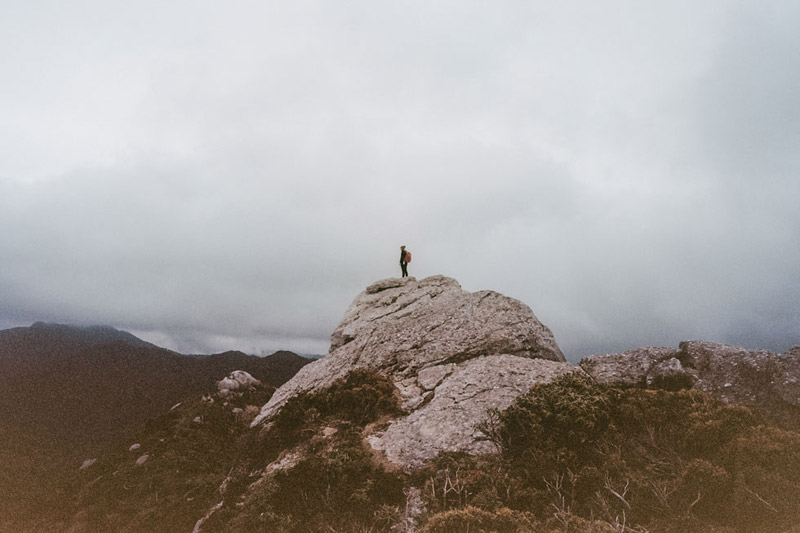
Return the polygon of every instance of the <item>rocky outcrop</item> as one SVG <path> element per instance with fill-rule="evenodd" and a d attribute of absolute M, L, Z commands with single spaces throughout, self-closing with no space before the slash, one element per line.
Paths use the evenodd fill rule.
<path fill-rule="evenodd" d="M 624 385 L 646 385 L 649 379 L 651 384 L 656 379 L 655 370 L 656 365 L 671 359 L 677 354 L 678 350 L 662 347 L 652 347 L 627 351 L 619 354 L 607 355 L 597 355 L 582 359 L 579 366 L 596 380 L 600 382 Z"/>
<path fill-rule="evenodd" d="M 763 407 L 773 412 L 782 406 L 800 407 L 800 349 L 794 348 L 783 354 L 776 354 L 761 350 L 750 350 L 734 346 L 698 341 L 681 342 L 678 349 L 662 348 L 647 348 L 611 355 L 598 355 L 582 359 L 579 366 L 595 379 L 601 382 L 630 385 L 640 385 L 667 389 L 692 388 L 704 391 L 727 402 L 748 404 Z"/>
<path fill-rule="evenodd" d="M 223 397 L 233 392 L 239 392 L 261 385 L 261 382 L 245 371 L 241 370 L 234 370 L 225 378 L 217 382 L 217 387 L 219 394 Z"/>
<path fill-rule="evenodd" d="M 537 319 L 529 307 L 521 302 L 492 291 L 466 292 L 451 278 L 435 276 L 418 281 L 414 278 L 395 278 L 380 281 L 370 286 L 355 299 L 332 335 L 330 351 L 325 357 L 301 369 L 295 377 L 275 392 L 252 425 L 267 422 L 288 399 L 300 393 L 324 389 L 355 369 L 370 369 L 387 375 L 394 381 L 408 415 L 392 421 L 382 433 L 370 436 L 369 441 L 376 449 L 383 450 L 390 461 L 408 467 L 417 466 L 444 450 L 477 453 L 489 451 L 487 444 L 479 440 L 474 428 L 490 408 L 502 409 L 534 385 L 579 369 L 567 363 L 550 330 Z"/>
<path fill-rule="evenodd" d="M 476 424 L 484 419 L 489 409 L 505 410 L 517 397 L 528 392 L 535 384 L 548 382 L 563 374 L 576 371 L 573 365 L 506 354 L 489 356 L 482 356 L 465 362 L 431 367 L 400 384 L 401 391 L 411 391 L 411 398 L 428 398 L 428 402 L 406 416 L 393 421 L 385 431 L 368 437 L 368 441 L 374 449 L 382 450 L 390 462 L 411 467 L 419 467 L 443 451 L 462 451 L 472 454 L 492 453 L 498 451 L 476 428 Z"/>

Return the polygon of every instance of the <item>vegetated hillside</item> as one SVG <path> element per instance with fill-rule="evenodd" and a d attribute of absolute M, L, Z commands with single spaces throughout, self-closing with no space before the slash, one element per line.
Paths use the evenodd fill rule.
<path fill-rule="evenodd" d="M 98 532 L 115 531 L 191 531 L 194 524 L 219 498 L 219 486 L 231 470 L 240 454 L 241 439 L 258 410 L 256 406 L 266 401 L 274 391 L 273 387 L 261 384 L 239 392 L 193 395 L 171 409 L 150 420 L 142 427 L 126 434 L 100 454 L 92 464 L 58 473 L 58 478 L 41 478 L 60 487 L 58 493 L 51 493 L 46 506 L 32 505 L 19 505 L 12 509 L 13 515 L 5 514 L 6 520 L 0 520 L 0 531 L 94 531 Z"/>
<path fill-rule="evenodd" d="M 325 390 L 293 397 L 269 425 L 248 430 L 224 410 L 211 414 L 219 405 L 190 406 L 149 425 L 148 450 L 155 450 L 142 468 L 133 467 L 135 456 L 123 449 L 84 472 L 76 510 L 69 525 L 76 531 L 175 531 L 204 518 L 200 530 L 212 532 L 264 531 L 287 532 L 339 531 L 507 532 L 773 532 L 788 531 L 800 521 L 800 433 L 773 425 L 749 408 L 725 404 L 700 391 L 668 391 L 598 384 L 577 373 L 535 387 L 504 412 L 495 412 L 475 425 L 498 450 L 494 455 L 441 454 L 423 468 L 407 472 L 388 464 L 364 442 L 363 435 L 381 428 L 398 413 L 400 402 L 391 380 L 370 371 L 356 371 Z M 198 413 L 216 428 L 188 422 Z M 219 444 L 196 444 L 208 438 Z"/>
<path fill-rule="evenodd" d="M 75 471 L 86 458 L 93 456 L 125 434 L 167 411 L 178 402 L 212 391 L 216 382 L 234 370 L 245 370 L 269 386 L 279 386 L 310 361 L 289 352 L 280 352 L 264 358 L 232 352 L 207 356 L 185 356 L 147 343 L 130 334 L 107 327 L 80 328 L 60 325 L 37 324 L 32 327 L 0 331 L 0 459 L 0 493 L 5 494 L 0 506 L 0 524 L 13 514 L 25 514 L 24 509 L 48 508 L 52 501 L 59 500 L 62 487 L 53 481 Z"/>
<path fill-rule="evenodd" d="M 0 332 L 0 424 L 17 427 L 67 454 L 79 457 L 88 454 L 167 409 L 186 396 L 210 390 L 216 381 L 236 369 L 245 370 L 266 384 L 278 386 L 293 376 L 299 369 L 310 361 L 288 352 L 280 352 L 264 358 L 234 352 L 198 357 L 189 357 L 149 344 L 127 333 L 108 328 L 76 328 L 68 326 L 37 324 L 30 328 L 17 328 Z"/>
<path fill-rule="evenodd" d="M 38 438 L 16 427 L 0 424 L 0 511 L 0 531 L 9 533 L 29 530 L 18 526 L 18 519 L 37 515 L 45 511 L 58 508 L 66 495 L 59 482 L 59 476 L 69 470 L 76 471 L 78 465 L 68 469 L 63 468 L 68 464 L 68 459 L 56 449 L 41 445 Z"/>

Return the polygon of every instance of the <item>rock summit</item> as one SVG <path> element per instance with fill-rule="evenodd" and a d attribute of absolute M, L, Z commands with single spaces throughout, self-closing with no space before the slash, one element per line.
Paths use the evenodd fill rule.
<path fill-rule="evenodd" d="M 383 451 L 389 461 L 408 468 L 418 467 L 442 451 L 492 452 L 491 445 L 481 439 L 475 428 L 476 421 L 482 420 L 490 409 L 504 409 L 533 386 L 578 369 L 567 363 L 550 330 L 539 321 L 527 305 L 493 291 L 466 292 L 453 278 L 434 276 L 417 281 L 414 277 L 386 279 L 373 284 L 355 298 L 332 335 L 329 353 L 323 358 L 306 366 L 276 392 L 252 425 L 268 422 L 288 399 L 300 393 L 322 390 L 356 369 L 374 370 L 391 378 L 399 392 L 406 415 L 393 420 L 385 430 L 366 436 L 373 448 Z"/>

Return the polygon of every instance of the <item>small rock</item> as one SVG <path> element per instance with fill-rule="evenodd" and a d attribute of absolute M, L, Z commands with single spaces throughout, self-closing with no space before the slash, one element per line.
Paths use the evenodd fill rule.
<path fill-rule="evenodd" d="M 245 411 L 242 409 L 237 407 L 232 409 L 232 413 L 236 415 L 242 414 Z"/>
<path fill-rule="evenodd" d="M 182 405 L 182 402 L 180 402 L 174 405 L 170 408 L 170 411 L 172 411 L 176 409 Z"/>
<path fill-rule="evenodd" d="M 295 466 L 302 460 L 303 453 L 296 449 L 283 452 L 278 458 L 267 466 L 264 471 L 265 474 L 269 474 L 278 471 L 287 470 Z"/>
<path fill-rule="evenodd" d="M 669 390 L 677 390 L 683 388 L 690 388 L 696 380 L 692 373 L 684 369 L 679 359 L 675 357 L 671 357 L 654 364 L 647 375 L 646 382 L 648 386 L 655 386 Z"/>
<path fill-rule="evenodd" d="M 135 461 L 135 466 L 143 466 L 149 459 L 149 454 L 145 454 L 141 456 Z"/>
<path fill-rule="evenodd" d="M 229 374 L 226 378 L 217 382 L 217 387 L 220 394 L 224 396 L 233 391 L 238 391 L 251 388 L 261 384 L 260 380 L 255 379 L 252 375 L 245 371 L 241 370 L 235 370 Z"/>
<path fill-rule="evenodd" d="M 330 437 L 337 433 L 339 431 L 335 428 L 331 427 L 325 427 L 322 432 L 324 437 Z"/>
<path fill-rule="evenodd" d="M 197 416 L 193 419 L 193 423 L 201 424 L 203 421 L 201 416 Z"/>
<path fill-rule="evenodd" d="M 137 443 L 130 445 L 129 451 L 134 451 L 139 449 L 140 447 L 141 449 L 141 444 Z"/>
<path fill-rule="evenodd" d="M 79 469 L 80 470 L 85 470 L 89 468 L 94 464 L 95 464 L 97 460 L 96 458 L 91 458 L 93 459 L 88 459 L 84 461 Z"/>

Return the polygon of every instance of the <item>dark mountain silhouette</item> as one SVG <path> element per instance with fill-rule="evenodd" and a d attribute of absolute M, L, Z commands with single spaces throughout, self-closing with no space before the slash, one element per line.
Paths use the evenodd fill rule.
<path fill-rule="evenodd" d="M 157 348 L 157 346 L 142 340 L 127 332 L 121 331 L 109 326 L 95 326 L 85 327 L 37 322 L 31 326 L 0 330 L 0 369 L 7 378 L 13 373 L 22 372 L 33 369 L 42 363 L 58 358 L 66 358 L 92 346 L 117 342 L 122 342 L 131 346 Z"/>
<path fill-rule="evenodd" d="M 266 384 L 275 387 L 286 381 L 310 361 L 290 352 L 281 352 L 265 357 L 250 356 L 240 352 L 228 352 L 206 356 L 187 356 L 155 346 L 128 333 L 107 326 L 83 327 L 37 323 L 30 327 L 0 331 L 0 424 L 34 436 L 42 445 L 57 448 L 61 453 L 78 458 L 88 454 L 164 411 L 188 396 L 210 392 L 218 381 L 234 370 L 245 370 Z"/>

